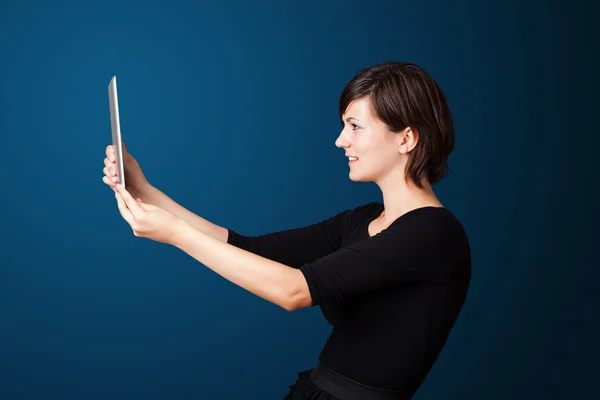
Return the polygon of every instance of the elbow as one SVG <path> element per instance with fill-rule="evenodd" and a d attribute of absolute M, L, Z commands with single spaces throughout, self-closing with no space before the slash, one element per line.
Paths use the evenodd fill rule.
<path fill-rule="evenodd" d="M 300 301 L 294 300 L 292 299 L 294 298 L 290 298 L 290 299 L 285 305 L 283 308 L 287 311 L 292 312 L 290 311 L 295 311 L 301 308 L 309 307 L 311 305 L 310 301 L 309 303 L 301 303 Z"/>
<path fill-rule="evenodd" d="M 281 291 L 283 295 L 280 297 L 281 301 L 279 303 L 280 306 L 287 311 L 294 311 L 303 308 L 312 306 L 312 300 L 308 286 L 305 278 L 301 271 L 297 269 L 293 269 L 287 284 L 285 285 L 286 289 Z"/>
<path fill-rule="evenodd" d="M 293 305 L 294 304 L 289 303 L 285 305 L 284 304 L 283 309 L 289 312 L 295 311 L 298 308 Z"/>
<path fill-rule="evenodd" d="M 296 310 L 298 309 L 311 307 L 313 304 L 309 293 L 307 295 L 297 298 L 293 303 L 293 307 L 289 310 L 292 311 Z"/>
<path fill-rule="evenodd" d="M 288 312 L 294 311 L 298 308 L 295 301 L 294 302 L 294 297 L 289 295 L 285 295 L 287 296 L 282 296 L 278 302 L 277 303 L 280 307 L 286 311 L 290 311 Z"/>
<path fill-rule="evenodd" d="M 303 274 L 297 270 L 295 272 L 297 279 L 294 279 L 294 283 L 289 291 L 286 297 L 285 306 L 284 308 L 288 311 L 294 311 L 303 308 L 312 306 L 312 300 L 308 286 Z"/>
<path fill-rule="evenodd" d="M 298 308 L 295 294 L 295 290 L 288 285 L 285 285 L 280 287 L 277 294 L 273 302 L 275 304 L 287 311 L 294 311 Z"/>
<path fill-rule="evenodd" d="M 299 307 L 300 309 L 297 295 L 297 292 L 294 290 L 290 291 L 287 291 L 286 296 L 284 296 L 284 300 L 282 306 L 285 310 L 290 312 L 293 311 L 297 310 Z"/>

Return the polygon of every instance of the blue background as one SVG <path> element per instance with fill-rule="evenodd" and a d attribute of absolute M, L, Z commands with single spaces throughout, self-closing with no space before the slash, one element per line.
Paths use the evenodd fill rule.
<path fill-rule="evenodd" d="M 132 2 L 2 2 L 0 12 L 1 142 L 0 399 L 20 399 L 283 398 L 299 371 L 313 367 L 331 329 L 317 307 L 289 313 L 227 281 L 176 248 L 135 237 L 118 212 L 113 192 L 101 181 L 105 148 L 111 141 L 107 88 L 111 76 L 117 75 L 123 139 L 151 183 L 184 206 L 216 224 L 250 235 L 306 225 L 367 202 L 383 200 L 376 184 L 351 182 L 344 152 L 333 145 L 341 129 L 337 112 L 340 91 L 359 69 L 388 60 L 415 62 L 425 68 L 445 91 L 455 120 L 457 145 L 449 160 L 453 173 L 434 187 L 439 198 L 463 223 L 472 244 L 473 280 L 467 301 L 444 350 L 414 399 L 546 399 L 594 397 L 598 367 L 598 306 L 597 215 L 594 173 L 597 136 L 596 27 L 593 10 L 575 2 L 510 2 L 467 1 L 363 2 L 290 1 Z"/>

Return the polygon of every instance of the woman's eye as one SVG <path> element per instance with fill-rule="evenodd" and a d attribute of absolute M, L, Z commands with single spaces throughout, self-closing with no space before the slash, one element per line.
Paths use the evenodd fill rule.
<path fill-rule="evenodd" d="M 354 127 L 359 128 L 357 125 L 353 124 L 350 124 Z M 353 130 L 355 130 L 354 128 Z"/>

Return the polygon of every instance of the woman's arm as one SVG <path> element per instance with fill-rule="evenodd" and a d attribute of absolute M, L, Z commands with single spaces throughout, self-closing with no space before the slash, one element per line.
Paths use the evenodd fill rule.
<path fill-rule="evenodd" d="M 338 250 L 342 243 L 342 234 L 347 231 L 353 210 L 347 210 L 319 222 L 297 228 L 287 229 L 255 236 L 245 236 L 230 229 L 227 243 L 260 256 L 283 264 L 289 267 L 298 268 L 305 263 L 321 258 Z"/>
<path fill-rule="evenodd" d="M 138 189 L 136 193 L 139 193 L 139 197 L 146 203 L 154 205 L 170 212 L 190 225 L 214 238 L 222 242 L 227 242 L 228 236 L 228 229 L 217 225 L 205 219 L 183 207 L 157 188 L 148 183 L 143 187 Z"/>
<path fill-rule="evenodd" d="M 299 270 L 269 259 L 260 256 L 224 242 L 182 221 L 176 229 L 172 244 L 226 279 L 258 296 L 279 306 L 288 311 L 293 311 L 296 307 L 296 298 L 298 291 L 308 293 L 308 287 L 303 274 Z"/>
<path fill-rule="evenodd" d="M 342 232 L 348 224 L 352 210 L 346 210 L 332 217 L 311 225 L 254 236 L 246 236 L 232 230 L 215 224 L 197 215 L 183 207 L 161 191 L 150 184 L 136 190 L 144 203 L 152 204 L 170 212 L 197 229 L 221 241 L 260 256 L 283 264 L 293 268 L 298 268 L 306 262 L 312 261 L 332 253 L 340 248 Z"/>

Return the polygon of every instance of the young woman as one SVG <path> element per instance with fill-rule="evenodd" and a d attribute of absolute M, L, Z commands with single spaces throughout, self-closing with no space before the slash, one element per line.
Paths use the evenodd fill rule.
<path fill-rule="evenodd" d="M 471 278 L 470 246 L 462 224 L 437 198 L 431 186 L 441 180 L 448 168 L 447 160 L 454 146 L 453 122 L 445 97 L 435 80 L 413 63 L 387 62 L 361 70 L 348 84 L 341 94 L 339 112 L 343 128 L 335 143 L 349 160 L 350 180 L 376 183 L 382 191 L 383 202 L 373 202 L 349 209 L 313 225 L 256 236 L 244 236 L 232 230 L 215 225 L 183 208 L 147 182 L 135 160 L 125 150 L 127 191 L 116 186 L 113 146 L 108 146 L 103 181 L 115 190 L 119 210 L 136 235 L 176 246 L 228 280 L 290 311 L 309 306 L 320 306 L 324 316 L 333 328 L 315 368 L 300 372 L 285 399 L 331 400 L 336 399 L 411 399 L 425 378 L 442 349 L 464 303 Z"/>

